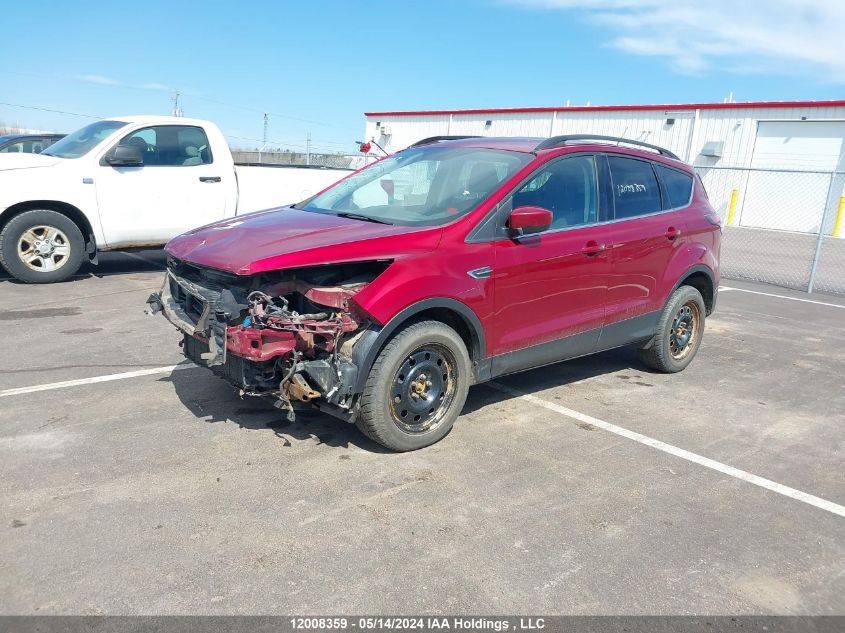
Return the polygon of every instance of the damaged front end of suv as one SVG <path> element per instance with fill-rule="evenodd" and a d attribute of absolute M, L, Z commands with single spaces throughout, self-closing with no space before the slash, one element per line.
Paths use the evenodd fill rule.
<path fill-rule="evenodd" d="M 354 418 L 355 388 L 359 370 L 361 342 L 375 337 L 371 319 L 354 301 L 354 296 L 388 267 L 389 261 L 325 265 L 242 276 L 196 265 L 170 257 L 165 281 L 160 292 L 153 293 L 147 301 L 150 313 L 160 312 L 184 334 L 182 345 L 185 356 L 196 364 L 206 366 L 238 388 L 241 394 L 270 397 L 276 406 L 288 412 L 288 420 L 294 420 L 294 403 L 306 403 L 348 421 Z"/>

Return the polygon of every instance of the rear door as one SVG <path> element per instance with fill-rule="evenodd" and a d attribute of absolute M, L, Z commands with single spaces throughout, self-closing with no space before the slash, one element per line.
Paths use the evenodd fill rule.
<path fill-rule="evenodd" d="M 98 202 L 105 239 L 109 247 L 163 243 L 171 238 L 190 229 L 224 218 L 228 196 L 226 190 L 234 186 L 234 175 L 224 161 L 215 161 L 205 132 L 201 127 L 184 125 L 163 125 L 146 127 L 127 134 L 117 143 L 139 147 L 144 157 L 144 165 L 139 167 L 113 167 L 101 160 L 95 180 Z"/>
<path fill-rule="evenodd" d="M 504 238 L 497 241 L 494 272 L 495 314 L 491 347 L 494 374 L 506 373 L 590 352 L 595 348 L 603 322 L 609 264 L 601 225 L 599 190 L 597 180 L 596 156 L 590 154 L 571 154 L 548 162 L 514 193 L 503 212 L 505 218 L 510 209 L 527 205 L 538 206 L 552 210 L 554 218 L 552 226 L 543 233 L 514 238 Z"/>
<path fill-rule="evenodd" d="M 673 208 L 667 191 L 662 191 L 654 163 L 649 160 L 627 156 L 608 154 L 605 159 L 612 200 L 613 219 L 605 228 L 611 260 L 604 334 L 600 346 L 604 348 L 623 344 L 647 334 L 652 320 L 656 321 L 656 312 L 662 309 L 665 298 L 659 293 L 659 285 L 673 253 L 686 242 L 686 229 L 681 210 Z M 689 192 L 685 203 L 679 207 L 687 206 L 689 202 Z"/>

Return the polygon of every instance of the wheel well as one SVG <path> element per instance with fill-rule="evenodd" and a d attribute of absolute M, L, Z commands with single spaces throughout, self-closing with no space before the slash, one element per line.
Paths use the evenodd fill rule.
<path fill-rule="evenodd" d="M 356 386 L 356 394 L 363 390 L 367 375 L 378 354 L 397 331 L 414 323 L 427 320 L 439 321 L 454 329 L 465 343 L 471 360 L 476 370 L 485 359 L 485 346 L 484 335 L 481 324 L 470 310 L 455 300 L 433 298 L 424 300 L 407 308 L 398 314 L 382 327 L 372 327 L 365 332 L 364 336 L 354 347 L 352 357 L 359 370 Z M 451 308 L 448 303 L 454 303 L 457 307 Z M 462 308 L 466 310 L 468 314 L 462 314 Z"/>
<path fill-rule="evenodd" d="M 413 322 L 428 320 L 439 321 L 447 325 L 456 331 L 464 342 L 466 346 L 472 361 L 480 360 L 481 352 L 481 344 L 474 329 L 466 320 L 462 315 L 455 311 L 444 307 L 429 308 L 414 314 L 403 326 Z"/>
<path fill-rule="evenodd" d="M 706 311 L 708 315 L 712 312 L 714 303 L 714 289 L 712 280 L 706 273 L 699 271 L 691 274 L 686 277 L 680 282 L 679 286 L 690 286 L 698 290 L 704 300 Z"/>
<path fill-rule="evenodd" d="M 91 225 L 85 215 L 77 208 L 67 203 L 49 200 L 34 200 L 16 204 L 9 207 L 0 215 L 0 230 L 14 217 L 29 210 L 40 209 L 51 210 L 63 214 L 76 224 L 82 233 L 84 238 L 87 252 L 91 255 L 96 254 L 96 244 Z"/>

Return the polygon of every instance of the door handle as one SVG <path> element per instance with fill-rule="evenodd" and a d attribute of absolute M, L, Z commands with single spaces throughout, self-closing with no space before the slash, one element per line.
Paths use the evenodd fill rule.
<path fill-rule="evenodd" d="M 665 231 L 665 236 L 668 240 L 673 241 L 681 235 L 681 231 L 674 227 L 670 227 Z"/>
<path fill-rule="evenodd" d="M 200 182 L 209 182 L 216 183 L 221 182 L 221 177 L 219 176 L 200 176 L 199 178 Z"/>
<path fill-rule="evenodd" d="M 590 257 L 598 255 L 606 250 L 606 245 L 602 243 L 598 243 L 594 240 L 590 240 L 581 250 L 581 253 L 585 255 Z"/>

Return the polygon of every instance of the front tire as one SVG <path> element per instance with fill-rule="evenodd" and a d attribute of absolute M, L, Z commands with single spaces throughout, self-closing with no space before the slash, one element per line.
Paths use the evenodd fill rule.
<path fill-rule="evenodd" d="M 391 339 L 379 354 L 370 371 L 362 396 L 356 424 L 365 435 L 387 448 L 396 451 L 416 450 L 437 442 L 448 434 L 464 405 L 471 380 L 471 365 L 469 355 L 462 339 L 453 329 L 438 321 L 421 321 L 403 329 Z"/>
<path fill-rule="evenodd" d="M 52 283 L 66 280 L 77 272 L 83 261 L 85 248 L 84 239 L 82 233 L 76 224 L 66 216 L 55 211 L 44 209 L 37 209 L 24 212 L 12 218 L 0 232 L 0 262 L 13 277 L 27 283 Z"/>
<path fill-rule="evenodd" d="M 660 317 L 655 335 L 644 348 L 640 350 L 640 356 L 643 362 L 651 368 L 664 373 L 675 373 L 683 370 L 691 363 L 699 349 L 704 331 L 705 319 L 705 304 L 699 291 L 691 286 L 681 286 L 671 294 Z"/>

